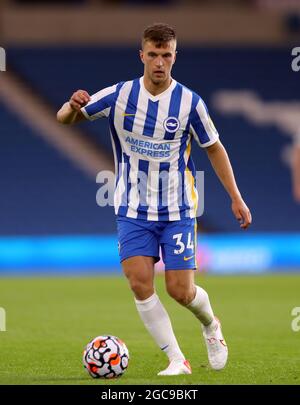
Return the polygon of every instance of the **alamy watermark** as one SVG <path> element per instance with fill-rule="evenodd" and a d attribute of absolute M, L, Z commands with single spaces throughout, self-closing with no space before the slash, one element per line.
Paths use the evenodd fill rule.
<path fill-rule="evenodd" d="M 0 306 L 0 332 L 2 331 L 6 331 L 6 312 L 3 307 L 2 309 Z"/>
<path fill-rule="evenodd" d="M 291 316 L 294 317 L 294 318 L 291 323 L 291 327 L 294 332 L 299 332 L 300 330 L 300 307 L 294 307 L 291 312 Z"/>
<path fill-rule="evenodd" d="M 300 47 L 294 47 L 292 50 L 291 55 L 295 57 L 292 60 L 291 66 L 293 71 L 295 72 L 299 72 L 300 70 Z"/>
<path fill-rule="evenodd" d="M 0 47 L 0 72 L 6 71 L 6 52 L 4 48 Z"/>
<path fill-rule="evenodd" d="M 125 163 L 121 163 L 117 172 L 123 174 L 115 176 L 114 172 L 108 171 L 102 171 L 97 174 L 96 182 L 101 185 L 97 192 L 96 199 L 97 205 L 101 207 L 108 206 L 114 206 L 116 210 L 120 207 L 127 207 L 134 210 L 138 209 L 152 211 L 152 207 L 155 212 L 158 206 L 160 210 L 167 206 L 169 212 L 188 211 L 191 209 L 196 209 L 196 216 L 199 217 L 204 213 L 204 171 L 197 171 L 193 173 L 187 169 L 182 173 L 169 167 L 169 170 L 134 170 Z"/>

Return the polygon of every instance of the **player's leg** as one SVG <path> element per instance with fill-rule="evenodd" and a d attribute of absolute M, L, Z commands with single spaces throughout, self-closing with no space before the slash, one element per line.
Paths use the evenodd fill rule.
<path fill-rule="evenodd" d="M 180 361 L 183 365 L 185 361 L 184 356 L 180 349 L 175 336 L 173 330 L 169 316 L 154 290 L 154 286 L 153 282 L 154 276 L 154 257 L 135 256 L 122 261 L 122 266 L 124 273 L 128 279 L 131 288 L 134 294 L 136 306 L 139 314 L 146 328 L 152 336 L 160 348 L 165 352 L 168 357 L 170 362 L 175 361 Z M 184 368 L 183 372 L 177 372 L 176 374 L 186 373 Z"/>
<path fill-rule="evenodd" d="M 182 305 L 190 309 L 205 327 L 209 327 L 213 322 L 215 318 L 214 315 L 207 292 L 202 288 L 194 284 L 194 269 L 189 269 L 179 270 L 181 269 L 172 270 L 168 269 L 165 273 L 166 288 L 170 296 Z"/>
<path fill-rule="evenodd" d="M 201 323 L 204 337 L 208 352 L 208 356 L 210 364 L 216 370 L 223 368 L 227 362 L 228 350 L 222 334 L 220 323 L 215 317 L 210 302 L 207 292 L 202 288 L 194 284 L 194 271 L 196 267 L 195 252 L 196 254 L 196 220 L 189 220 L 177 221 L 170 223 L 162 238 L 162 249 L 163 257 L 166 267 L 165 277 L 166 281 L 166 287 L 169 295 L 179 303 L 187 308 L 198 318 Z"/>
<path fill-rule="evenodd" d="M 214 315 L 207 292 L 202 288 L 194 284 L 194 270 L 168 270 L 165 275 L 166 279 L 166 287 L 169 295 L 192 312 L 197 317 L 201 323 L 204 337 L 208 353 L 209 362 L 212 368 L 216 370 L 219 370 L 225 367 L 228 355 L 228 350 L 222 332 L 220 322 Z"/>
<path fill-rule="evenodd" d="M 128 280 L 130 287 L 133 292 L 135 299 L 140 301 L 144 301 L 150 298 L 154 293 L 154 268 L 155 258 L 150 256 L 134 256 L 126 259 L 122 261 L 122 268 L 124 273 Z"/>
<path fill-rule="evenodd" d="M 118 225 L 119 244 L 121 261 L 123 270 L 128 280 L 134 295 L 137 309 L 142 320 L 145 326 L 161 349 L 165 352 L 168 357 L 170 362 L 174 360 L 184 362 L 184 356 L 181 351 L 176 340 L 169 317 L 165 309 L 154 290 L 154 264 L 159 258 L 159 246 L 153 230 L 149 229 L 150 224 L 145 222 L 125 219 L 123 218 L 117 221 Z M 176 374 L 181 374 L 184 372 L 179 372 Z"/>

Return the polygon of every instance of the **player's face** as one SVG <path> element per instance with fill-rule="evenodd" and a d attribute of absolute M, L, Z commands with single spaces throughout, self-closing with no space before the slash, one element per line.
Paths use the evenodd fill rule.
<path fill-rule="evenodd" d="M 160 84 L 170 79 L 171 71 L 176 58 L 176 42 L 177 41 L 174 40 L 164 43 L 159 47 L 155 43 L 147 40 L 144 44 L 143 50 L 140 51 L 140 55 L 141 59 L 144 64 L 144 74 L 156 85 Z"/>

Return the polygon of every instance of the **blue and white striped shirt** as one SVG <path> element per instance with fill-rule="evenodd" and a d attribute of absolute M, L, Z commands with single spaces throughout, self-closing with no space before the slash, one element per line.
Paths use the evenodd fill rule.
<path fill-rule="evenodd" d="M 173 79 L 169 87 L 161 94 L 154 96 L 146 90 L 142 77 L 131 81 L 122 82 L 102 90 L 93 95 L 89 103 L 81 110 L 87 119 L 92 120 L 102 117 L 108 117 L 115 162 L 115 170 L 116 178 L 114 200 L 115 211 L 117 215 L 156 221 L 174 221 L 185 217 L 192 218 L 196 216 L 198 197 L 195 181 L 195 169 L 191 155 L 191 146 L 193 137 L 201 147 L 208 147 L 217 141 L 218 134 L 210 118 L 206 106 L 201 97 Z"/>

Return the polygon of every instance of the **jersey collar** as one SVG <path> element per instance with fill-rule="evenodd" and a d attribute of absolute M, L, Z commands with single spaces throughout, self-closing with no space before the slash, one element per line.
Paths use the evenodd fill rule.
<path fill-rule="evenodd" d="M 140 77 L 140 86 L 143 91 L 147 94 L 147 97 L 153 101 L 157 101 L 167 96 L 172 92 L 175 87 L 177 83 L 172 77 L 172 80 L 170 86 L 164 91 L 161 93 L 155 96 L 153 95 L 145 88 L 144 83 L 144 76 Z"/>

